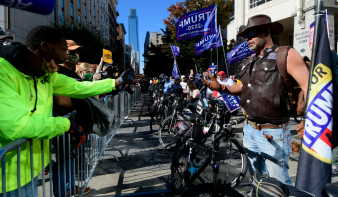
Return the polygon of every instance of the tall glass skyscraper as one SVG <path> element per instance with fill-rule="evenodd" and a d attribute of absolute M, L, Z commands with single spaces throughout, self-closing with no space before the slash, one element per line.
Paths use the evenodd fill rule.
<path fill-rule="evenodd" d="M 129 44 L 132 45 L 134 50 L 138 52 L 138 56 L 134 58 L 136 58 L 137 59 L 138 65 L 135 66 L 138 67 L 139 67 L 140 58 L 139 54 L 140 54 L 139 40 L 138 25 L 138 17 L 136 14 L 136 9 L 134 8 L 130 8 L 130 14 L 128 18 L 129 26 L 128 25 L 129 30 L 128 35 L 129 33 Z"/>

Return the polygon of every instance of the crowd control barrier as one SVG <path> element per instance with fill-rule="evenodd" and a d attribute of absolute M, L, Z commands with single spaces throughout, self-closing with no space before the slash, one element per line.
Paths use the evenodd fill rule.
<path fill-rule="evenodd" d="M 6 179 L 6 156 L 16 154 L 17 160 L 17 177 L 15 177 L 17 184 L 17 196 L 24 196 L 22 191 L 24 187 L 28 188 L 33 192 L 31 196 L 56 196 L 55 193 L 62 197 L 71 194 L 77 196 L 83 196 L 86 188 L 91 178 L 101 156 L 106 155 L 113 155 L 118 162 L 116 155 L 105 153 L 109 150 L 117 150 L 123 155 L 121 151 L 114 147 L 108 147 L 109 143 L 117 132 L 120 127 L 125 121 L 141 95 L 140 87 L 134 87 L 134 94 L 131 95 L 123 91 L 114 96 L 109 95 L 100 100 L 116 113 L 115 120 L 110 133 L 103 137 L 100 137 L 95 134 L 88 134 L 86 140 L 81 146 L 73 151 L 70 145 L 70 136 L 69 132 L 65 133 L 61 136 L 49 140 L 49 147 L 44 147 L 43 139 L 41 142 L 41 161 L 34 161 L 33 156 L 36 152 L 33 153 L 33 139 L 18 139 L 5 145 L 0 148 L 0 167 L 2 184 L 0 196 L 4 197 L 8 196 L 6 192 Z M 30 171 L 30 182 L 25 185 L 21 185 L 20 174 L 20 159 L 21 147 L 29 145 L 30 165 L 30 169 L 24 169 Z M 33 171 L 34 163 L 40 163 L 45 170 L 35 177 Z M 49 162 L 45 162 L 44 155 L 45 151 L 49 151 Z M 66 115 L 64 118 L 70 118 L 76 115 L 76 111 Z M 38 180 L 38 190 L 35 185 Z"/>

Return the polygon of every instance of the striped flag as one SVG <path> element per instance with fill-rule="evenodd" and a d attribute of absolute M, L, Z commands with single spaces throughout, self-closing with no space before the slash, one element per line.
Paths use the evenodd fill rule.
<path fill-rule="evenodd" d="M 313 59 L 314 63 L 313 74 L 311 80 L 308 97 L 304 136 L 300 155 L 296 186 L 297 188 L 311 193 L 318 197 L 322 196 L 321 191 L 326 183 L 331 183 L 331 177 L 332 152 L 333 144 L 333 109 L 334 101 L 337 97 L 332 95 L 336 94 L 333 89 L 334 85 L 336 90 L 336 80 L 333 81 L 333 67 L 329 42 L 326 31 L 326 24 L 323 17 L 321 16 L 318 22 L 319 27 L 317 45 L 317 52 Z"/>

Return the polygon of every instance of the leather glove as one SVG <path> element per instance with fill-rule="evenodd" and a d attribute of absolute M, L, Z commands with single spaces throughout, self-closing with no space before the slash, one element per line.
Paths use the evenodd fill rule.
<path fill-rule="evenodd" d="M 129 68 L 125 71 L 124 71 L 118 79 L 119 83 L 122 84 L 132 84 L 135 79 L 134 72 L 133 68 Z"/>
<path fill-rule="evenodd" d="M 297 126 L 296 131 L 298 131 L 298 136 L 302 139 L 303 139 L 304 131 L 305 130 L 304 127 L 304 121 L 301 121 L 299 125 Z"/>
<path fill-rule="evenodd" d="M 225 85 L 224 87 L 220 84 L 218 82 L 209 72 L 209 77 L 210 77 L 212 81 L 210 82 L 204 81 L 206 80 L 201 80 L 209 89 L 220 92 L 220 94 L 223 90 L 224 88 L 225 90 Z"/>

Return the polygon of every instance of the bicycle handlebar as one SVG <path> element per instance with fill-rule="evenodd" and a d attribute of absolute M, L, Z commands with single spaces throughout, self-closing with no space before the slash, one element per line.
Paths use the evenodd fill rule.
<path fill-rule="evenodd" d="M 236 119 L 232 121 L 227 124 L 227 127 L 231 127 L 231 126 L 239 124 L 245 121 L 245 118 L 240 118 Z"/>

